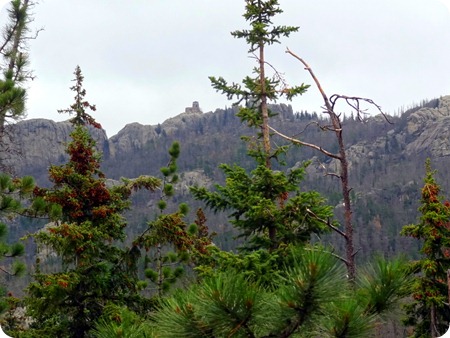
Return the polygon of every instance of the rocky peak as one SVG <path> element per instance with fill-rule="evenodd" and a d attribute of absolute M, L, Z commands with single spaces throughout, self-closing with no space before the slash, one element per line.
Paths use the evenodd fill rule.
<path fill-rule="evenodd" d="M 450 156 L 450 96 L 445 96 L 440 98 L 434 108 L 431 106 L 418 109 L 406 118 L 406 123 L 403 128 L 401 123 L 397 126 L 394 124 L 392 128 L 388 128 L 385 134 L 380 134 L 376 139 L 369 141 L 362 139 L 355 143 L 347 146 L 346 150 L 349 168 L 351 170 L 356 166 L 362 165 L 364 163 L 370 166 L 374 166 L 378 160 L 387 161 L 393 157 L 405 155 L 415 157 L 419 154 L 439 158 Z M 329 172 L 339 172 L 339 165 L 337 160 L 328 161 L 325 167 L 322 163 L 316 161 L 315 169 L 326 170 Z M 368 124 L 379 123 L 389 123 L 380 116 L 375 116 L 368 120 Z"/>
<path fill-rule="evenodd" d="M 132 123 L 127 125 L 109 140 L 111 156 L 113 157 L 119 152 L 128 153 L 128 152 L 140 149 L 151 139 L 159 138 L 160 133 L 158 133 L 158 127 L 154 127 L 149 125 L 143 125 L 139 123 Z"/>
<path fill-rule="evenodd" d="M 161 125 L 167 134 L 170 135 L 176 130 L 180 128 L 187 127 L 191 126 L 193 124 L 203 117 L 203 113 L 197 101 L 193 101 L 192 107 L 186 107 L 184 112 L 172 118 L 168 119 Z"/>
<path fill-rule="evenodd" d="M 450 96 L 445 96 L 439 99 L 438 106 L 435 108 L 422 108 L 415 112 L 409 116 L 406 131 L 406 133 L 415 137 L 412 142 L 409 142 L 406 148 L 408 154 L 420 153 L 428 150 L 433 156 L 439 157 L 448 156 L 450 155 Z"/>
<path fill-rule="evenodd" d="M 410 115 L 407 120 L 407 132 L 410 134 L 420 133 L 427 125 L 443 118 L 450 116 L 450 95 L 439 98 L 438 107 L 434 108 L 425 107 L 418 110 Z"/>
<path fill-rule="evenodd" d="M 45 119 L 32 119 L 19 122 L 9 127 L 10 140 L 12 149 L 18 151 L 11 151 L 7 157 L 6 164 L 11 167 L 15 168 L 16 174 L 22 174 L 26 171 L 29 175 L 27 168 L 44 168 L 45 171 L 50 165 L 63 163 L 67 158 L 65 151 L 66 146 L 70 139 L 70 134 L 73 128 L 69 121 L 57 122 Z M 90 132 L 97 143 L 97 147 L 104 155 L 108 156 L 109 152 L 108 141 L 105 130 L 90 128 Z"/>

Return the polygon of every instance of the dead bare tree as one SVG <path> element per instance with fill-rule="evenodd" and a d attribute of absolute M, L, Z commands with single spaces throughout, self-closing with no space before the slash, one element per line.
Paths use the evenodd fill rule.
<path fill-rule="evenodd" d="M 354 229 L 352 221 L 352 206 L 350 196 L 351 189 L 349 185 L 349 173 L 347 156 L 344 141 L 342 124 L 340 116 L 342 116 L 335 111 L 336 105 L 339 101 L 344 101 L 356 114 L 356 118 L 362 121 L 366 112 L 362 108 L 361 104 L 366 103 L 376 108 L 389 123 L 389 121 L 386 115 L 376 103 L 370 99 L 360 97 L 335 94 L 329 97 L 325 92 L 321 84 L 310 66 L 298 55 L 287 49 L 286 52 L 302 63 L 311 76 L 323 99 L 324 104 L 323 109 L 323 113 L 328 115 L 330 124 L 325 126 L 321 126 L 321 129 L 330 131 L 335 134 L 338 145 L 338 152 L 332 152 L 316 144 L 309 143 L 299 139 L 298 137 L 291 137 L 280 132 L 272 127 L 269 127 L 272 132 L 285 139 L 295 144 L 306 146 L 314 149 L 333 159 L 338 160 L 340 169 L 338 173 L 327 173 L 327 175 L 337 177 L 340 181 L 343 199 L 344 211 L 344 230 L 331 226 L 331 222 L 327 222 L 331 229 L 344 238 L 345 242 L 345 257 L 340 258 L 346 265 L 349 279 L 352 283 L 355 279 L 356 271 L 355 255 L 358 253 L 354 246 Z"/>

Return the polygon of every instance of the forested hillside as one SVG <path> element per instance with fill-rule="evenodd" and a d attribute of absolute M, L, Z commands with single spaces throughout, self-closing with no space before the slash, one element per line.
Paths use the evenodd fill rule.
<path fill-rule="evenodd" d="M 450 122 L 450 96 L 421 103 L 397 116 L 389 116 L 389 122 L 379 116 L 369 116 L 363 122 L 349 116 L 344 117 L 345 140 L 349 156 L 352 194 L 355 204 L 356 245 L 361 248 L 358 254 L 359 259 L 370 257 L 375 251 L 389 255 L 407 252 L 413 256 L 417 253 L 418 243 L 398 235 L 402 226 L 415 221 L 418 216 L 418 194 L 422 183 L 425 159 L 430 156 L 444 191 L 450 191 L 450 181 L 446 174 L 450 146 L 448 142 L 448 126 Z M 250 169 L 254 161 L 247 156 L 247 145 L 240 137 L 251 134 L 251 130 L 236 117 L 237 108 L 227 108 L 205 113 L 197 112 L 186 112 L 155 126 L 133 123 L 126 126 L 116 135 L 107 140 L 105 132 L 92 129 L 103 158 L 102 167 L 108 177 L 115 179 L 145 175 L 157 175 L 167 161 L 167 150 L 174 141 L 180 141 L 181 151 L 178 166 L 182 177 L 186 177 L 185 185 L 200 185 L 223 181 L 223 174 L 217 167 L 222 163 L 235 163 Z M 20 156 L 12 158 L 11 165 L 16 168 L 19 175 L 32 175 L 41 184 L 47 184 L 47 168 L 50 163 L 61 163 L 65 160 L 64 145 L 68 141 L 70 125 L 64 122 L 58 123 L 46 120 L 29 120 L 17 123 L 14 128 L 21 147 Z M 337 180 L 324 174 L 334 169 L 334 162 L 310 148 L 291 146 L 285 158 L 287 167 L 294 167 L 306 161 L 310 162 L 302 189 L 320 191 L 335 208 L 336 216 L 340 215 L 342 201 Z M 327 124 L 320 113 L 294 112 L 290 105 L 271 105 L 272 112 L 279 114 L 272 119 L 275 127 L 289 135 L 301 135 L 302 139 L 319 145 L 335 147 L 332 135 L 320 129 L 315 123 Z M 225 229 L 230 229 L 225 216 L 208 213 L 208 221 L 210 228 L 220 233 Z M 193 200 L 188 191 L 181 184 L 179 194 L 174 197 L 176 201 L 184 201 L 194 207 L 202 207 L 199 202 Z M 146 196 L 141 202 L 136 196 L 137 207 L 132 218 L 134 223 L 143 223 L 140 214 L 146 214 Z M 278 144 L 288 144 L 284 140 L 278 140 Z M 228 238 L 227 249 L 233 247 Z M 49 147 L 55 151 L 48 152 Z"/>

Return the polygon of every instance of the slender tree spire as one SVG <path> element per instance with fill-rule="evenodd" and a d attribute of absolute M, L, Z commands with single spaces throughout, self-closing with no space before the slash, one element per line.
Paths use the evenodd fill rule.
<path fill-rule="evenodd" d="M 284 95 L 289 101 L 296 95 L 304 93 L 309 86 L 304 85 L 288 88 L 277 71 L 270 79 L 266 73 L 266 47 L 279 42 L 282 36 L 287 37 L 293 32 L 297 31 L 299 27 L 285 26 L 275 26 L 271 20 L 278 14 L 282 13 L 277 0 L 247 0 L 245 10 L 244 17 L 250 25 L 250 30 L 238 30 L 231 33 L 233 37 L 245 39 L 249 47 L 248 51 L 257 61 L 258 66 L 254 68 L 255 77 L 248 76 L 242 81 L 244 86 L 234 83 L 230 85 L 221 77 L 210 77 L 213 88 L 227 95 L 228 99 L 238 98 L 238 104 L 245 100 L 245 106 L 241 108 L 237 116 L 244 122 L 261 130 L 258 136 L 262 141 L 262 147 L 259 143 L 256 150 L 249 151 L 250 155 L 254 157 L 260 164 L 271 170 L 272 165 L 271 160 L 284 151 L 281 147 L 272 151 L 269 124 L 269 119 L 271 115 L 268 105 L 270 100 L 275 101 Z M 270 240 L 275 247 L 277 233 L 276 227 L 273 223 L 268 229 Z"/>
<path fill-rule="evenodd" d="M 96 128 L 101 129 L 101 125 L 87 112 L 87 108 L 93 111 L 96 111 L 96 106 L 91 104 L 84 99 L 86 95 L 86 91 L 83 87 L 83 82 L 84 78 L 82 74 L 80 66 L 77 66 L 74 72 L 75 77 L 74 81 L 75 83 L 70 89 L 75 92 L 74 103 L 70 107 L 66 109 L 58 110 L 59 113 L 67 113 L 70 115 L 74 114 L 75 116 L 70 120 L 75 126 L 91 125 Z"/>
<path fill-rule="evenodd" d="M 250 25 L 250 29 L 238 30 L 231 33 L 236 38 L 245 39 L 249 47 L 248 53 L 257 61 L 257 66 L 254 70 L 256 77 L 247 77 L 242 81 L 244 86 L 234 83 L 230 85 L 221 77 L 210 77 L 213 86 L 216 90 L 226 94 L 229 99 L 238 98 L 238 103 L 245 101 L 246 105 L 240 111 L 238 115 L 243 121 L 260 128 L 262 141 L 262 153 L 256 155 L 266 167 L 271 168 L 271 160 L 277 150 L 273 151 L 270 140 L 269 119 L 271 115 L 268 105 L 270 101 L 274 102 L 283 96 L 290 100 L 295 96 L 304 93 L 309 86 L 303 85 L 289 88 L 277 71 L 270 79 L 267 75 L 266 47 L 270 45 L 280 43 L 279 38 L 287 37 L 292 33 L 298 31 L 298 27 L 288 26 L 275 26 L 272 21 L 275 16 L 283 12 L 279 6 L 278 1 L 274 0 L 263 1 L 259 0 L 247 0 L 245 10 L 244 17 Z"/>

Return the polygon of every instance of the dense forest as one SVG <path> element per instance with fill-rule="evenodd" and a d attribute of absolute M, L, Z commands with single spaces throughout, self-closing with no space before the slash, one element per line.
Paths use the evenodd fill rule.
<path fill-rule="evenodd" d="M 384 113 L 376 102 L 360 96 L 327 95 L 313 70 L 303 58 L 288 49 L 288 54 L 303 66 L 324 99 L 321 112 L 294 111 L 287 102 L 311 89 L 310 84 L 288 85 L 267 58 L 266 48 L 295 33 L 299 27 L 274 25 L 282 9 L 276 0 L 246 0 L 244 16 L 250 27 L 232 32 L 233 37 L 245 40 L 256 65 L 252 74 L 236 84 L 221 77 L 210 77 L 212 88 L 235 102 L 231 107 L 203 114 L 196 103 L 184 113 L 153 127 L 132 123 L 108 140 L 95 116 L 96 106 L 88 101 L 81 67 L 76 66 L 72 87 L 74 103 L 58 112 L 68 115 L 68 121 L 58 124 L 43 120 L 18 122 L 24 115 L 26 103 L 26 82 L 33 76 L 27 66 L 27 40 L 34 36 L 28 29 L 35 3 L 30 0 L 12 0 L 9 5 L 9 21 L 4 28 L 0 88 L 0 194 L 2 222 L 0 228 L 2 289 L 0 303 L 2 329 L 11 337 L 439 337 L 448 329 L 450 316 L 450 206 L 440 185 L 450 187 L 446 175 L 450 97 L 426 100 L 392 117 Z M 339 101 L 349 106 L 350 114 L 341 114 L 336 108 Z M 375 113 L 365 114 L 370 107 Z"/>

